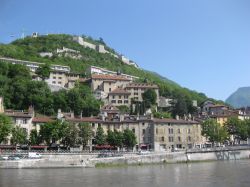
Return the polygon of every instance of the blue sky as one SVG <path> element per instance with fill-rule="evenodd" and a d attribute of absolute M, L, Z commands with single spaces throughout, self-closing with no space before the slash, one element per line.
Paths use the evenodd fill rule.
<path fill-rule="evenodd" d="M 81 34 L 89 35 L 95 38 L 102 37 L 107 44 L 136 62 L 143 68 L 157 72 L 176 82 L 185 87 L 202 92 L 211 97 L 223 100 L 239 87 L 244 86 L 250 86 L 250 0 L 104 0 L 24 0 L 0 0 L 0 42 L 7 43 L 15 38 L 20 37 L 23 29 L 27 35 L 36 31 L 43 34 L 50 33 L 58 33 Z M 9 37 L 14 34 L 14 38 Z"/>

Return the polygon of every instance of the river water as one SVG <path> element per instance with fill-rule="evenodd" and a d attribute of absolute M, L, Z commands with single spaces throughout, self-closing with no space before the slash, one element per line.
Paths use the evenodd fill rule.
<path fill-rule="evenodd" d="M 0 169 L 0 187 L 114 187 L 163 187 L 225 187 L 250 187 L 250 160 L 242 160 L 240 161 L 210 162 L 199 163 L 181 164 L 155 165 L 145 166 L 133 166 L 121 168 L 101 168 L 97 169 L 93 168 L 84 169 L 80 168 L 50 169 Z"/>

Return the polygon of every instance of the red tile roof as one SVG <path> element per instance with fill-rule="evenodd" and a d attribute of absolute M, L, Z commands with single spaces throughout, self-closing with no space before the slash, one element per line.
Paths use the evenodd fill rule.
<path fill-rule="evenodd" d="M 94 117 L 84 117 L 80 118 L 66 118 L 66 121 L 75 122 L 88 122 L 92 123 L 93 122 L 98 122 L 96 123 L 101 122 L 102 122 L 102 120 L 98 118 Z"/>
<path fill-rule="evenodd" d="M 55 120 L 49 117 L 34 117 L 32 121 L 34 123 L 45 123 L 52 122 Z"/>
<path fill-rule="evenodd" d="M 179 119 L 181 120 L 171 119 L 164 118 L 162 119 L 156 118 L 152 120 L 154 121 L 152 122 L 157 123 L 164 123 L 179 124 L 188 124 L 186 125 L 191 124 L 198 124 L 198 122 L 196 121 L 191 121 L 185 120 Z"/>
<path fill-rule="evenodd" d="M 117 80 L 127 81 L 131 81 L 131 80 L 126 78 L 122 76 L 117 76 L 119 75 L 115 76 L 117 75 L 102 75 L 92 74 L 91 77 L 93 79 L 109 80 L 115 80 L 119 81 Z"/>

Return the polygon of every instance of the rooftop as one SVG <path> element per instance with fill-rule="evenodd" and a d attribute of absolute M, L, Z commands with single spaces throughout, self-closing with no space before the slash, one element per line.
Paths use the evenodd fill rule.
<path fill-rule="evenodd" d="M 158 89 L 158 86 L 156 84 L 144 83 L 131 83 L 127 85 L 126 84 L 126 88 L 153 88 Z"/>
<path fill-rule="evenodd" d="M 129 95 L 132 93 L 130 93 L 125 90 L 121 88 L 118 88 L 109 93 L 110 95 L 121 94 L 125 95 Z"/>
<path fill-rule="evenodd" d="M 109 80 L 116 80 L 119 81 L 117 80 L 126 81 L 131 81 L 131 80 L 122 76 L 114 75 L 104 75 L 92 74 L 91 77 L 93 79 Z"/>

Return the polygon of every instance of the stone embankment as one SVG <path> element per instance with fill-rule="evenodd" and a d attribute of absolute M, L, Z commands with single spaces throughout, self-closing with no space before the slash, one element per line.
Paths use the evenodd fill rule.
<path fill-rule="evenodd" d="M 52 168 L 75 167 L 81 167 L 83 168 L 94 167 L 97 165 L 140 165 L 145 164 L 168 163 L 177 163 L 210 161 L 223 160 L 229 160 L 250 159 L 250 148 L 246 148 L 242 149 L 240 147 L 235 149 L 224 149 L 202 150 L 197 150 L 182 152 L 172 152 L 152 153 L 145 155 L 130 154 L 126 154 L 123 156 L 117 157 L 97 158 L 97 155 L 77 154 L 44 154 L 41 159 L 26 159 L 14 161 L 0 161 L 0 168 Z"/>

